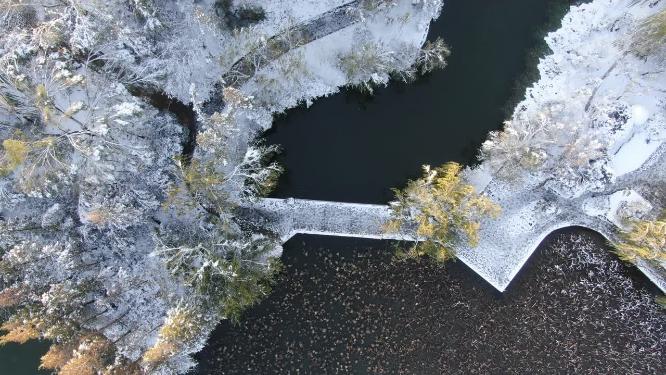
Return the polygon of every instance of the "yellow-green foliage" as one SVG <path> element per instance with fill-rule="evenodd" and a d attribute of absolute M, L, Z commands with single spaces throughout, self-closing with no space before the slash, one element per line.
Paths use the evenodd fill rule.
<path fill-rule="evenodd" d="M 53 344 L 45 354 L 41 357 L 40 362 L 40 368 L 44 369 L 48 369 L 55 370 L 61 368 L 71 360 L 74 354 L 75 345 L 69 345 L 65 344 L 61 345 L 57 344 Z"/>
<path fill-rule="evenodd" d="M 194 205 L 202 205 L 212 209 L 219 210 L 228 205 L 227 194 L 223 188 L 223 186 L 226 181 L 225 176 L 216 169 L 215 165 L 212 161 L 204 162 L 195 159 L 188 161 L 178 157 L 175 161 L 179 168 L 184 186 L 175 185 L 170 188 L 168 192 L 167 198 L 163 204 L 164 209 L 172 208 L 181 211 Z"/>
<path fill-rule="evenodd" d="M 58 375 L 95 375 L 100 373 L 107 365 L 108 359 L 112 357 L 113 351 L 112 343 L 102 335 L 96 334 L 92 334 L 82 337 L 80 343 L 79 350 L 75 351 L 73 356 L 60 368 Z"/>
<path fill-rule="evenodd" d="M 634 35 L 631 47 L 636 54 L 642 56 L 647 56 L 652 54 L 661 49 L 663 52 L 666 48 L 666 9 L 646 19 L 640 26 Z"/>
<path fill-rule="evenodd" d="M 655 298 L 655 302 L 660 306 L 665 309 L 666 309 L 666 295 L 660 295 Z"/>
<path fill-rule="evenodd" d="M 176 307 L 169 312 L 166 322 L 161 328 L 159 334 L 161 340 L 172 342 L 187 342 L 195 338 L 198 333 L 198 313 L 193 309 L 181 307 Z"/>
<path fill-rule="evenodd" d="M 29 146 L 27 142 L 16 139 L 7 139 L 2 142 L 3 149 L 3 153 L 0 159 L 0 176 L 9 174 L 14 171 L 17 167 L 21 165 L 26 158 L 29 150 Z"/>
<path fill-rule="evenodd" d="M 424 176 L 416 181 L 410 181 L 404 190 L 395 190 L 397 198 L 397 204 L 393 206 L 393 218 L 387 225 L 387 231 L 398 231 L 401 227 L 416 223 L 416 234 L 425 240 L 410 250 L 406 255 L 414 257 L 426 255 L 440 261 L 445 261 L 454 256 L 452 245 L 455 240 L 463 238 L 472 246 L 477 246 L 479 238 L 478 234 L 482 217 L 497 217 L 500 212 L 500 207 L 488 198 L 477 193 L 472 185 L 466 183 L 460 175 L 461 167 L 458 163 L 447 163 L 433 170 L 428 166 L 424 166 Z"/>
<path fill-rule="evenodd" d="M 0 337 L 0 346 L 9 343 L 15 343 L 22 344 L 30 340 L 36 339 L 40 337 L 40 333 L 37 327 L 37 321 L 25 320 L 18 317 L 14 317 L 9 320 L 0 326 L 0 329 L 7 332 Z"/>
<path fill-rule="evenodd" d="M 47 162 L 49 158 L 38 158 L 34 156 L 39 154 L 39 151 L 50 149 L 48 154 L 55 157 L 56 153 L 54 150 L 57 142 L 54 137 L 48 137 L 35 141 L 30 141 L 23 139 L 22 134 L 18 134 L 18 137 L 2 141 L 2 152 L 0 155 L 0 176 L 5 176 L 15 171 L 20 165 L 29 164 L 33 167 L 25 177 L 29 179 L 31 174 L 39 167 L 38 160 L 43 163 Z"/>
<path fill-rule="evenodd" d="M 52 120 L 53 116 L 51 107 L 51 101 L 46 88 L 45 84 L 38 84 L 35 88 L 35 106 L 38 108 L 42 115 L 42 120 L 46 123 Z"/>
<path fill-rule="evenodd" d="M 197 337 L 201 330 L 199 322 L 201 315 L 196 309 L 179 306 L 170 310 L 166 319 L 159 332 L 159 338 L 155 345 L 146 351 L 143 356 L 143 361 L 150 366 L 155 366 L 160 364 L 167 360 L 172 356 L 178 353 L 181 347 Z"/>
<path fill-rule="evenodd" d="M 243 267 L 240 260 L 236 259 L 232 260 L 231 264 L 233 272 L 237 275 L 225 286 L 225 295 L 222 304 L 223 307 L 222 312 L 225 317 L 235 323 L 239 322 L 242 312 L 249 307 L 253 305 L 269 294 L 275 281 L 275 278 L 282 269 L 282 265 L 278 259 L 272 258 L 269 262 L 268 272 L 262 269 Z"/>
<path fill-rule="evenodd" d="M 636 221 L 632 223 L 630 229 L 621 234 L 621 241 L 615 245 L 616 251 L 622 260 L 634 263 L 639 259 L 661 261 L 666 261 L 666 221 L 662 220 L 654 221 Z"/>

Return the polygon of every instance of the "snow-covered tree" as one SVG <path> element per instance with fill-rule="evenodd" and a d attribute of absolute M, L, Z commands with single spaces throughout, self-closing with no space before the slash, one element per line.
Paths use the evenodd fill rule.
<path fill-rule="evenodd" d="M 393 69 L 393 53 L 379 45 L 367 41 L 355 45 L 349 52 L 339 57 L 339 67 L 347 77 L 348 81 L 371 93 L 373 85 L 384 85 L 388 80 L 388 75 Z"/>
<path fill-rule="evenodd" d="M 621 232 L 621 241 L 615 244 L 616 251 L 622 260 L 634 263 L 639 260 L 656 261 L 666 261 L 666 221 L 662 220 L 633 220 L 630 224 L 628 230 Z"/>
<path fill-rule="evenodd" d="M 449 48 L 441 37 L 439 37 L 433 41 L 427 41 L 421 50 L 417 59 L 416 64 L 422 74 L 426 74 L 438 69 L 442 69 L 446 67 L 447 63 L 446 59 L 451 53 Z"/>
<path fill-rule="evenodd" d="M 650 16 L 641 23 L 639 28 L 635 32 L 632 37 L 631 44 L 631 48 L 634 53 L 642 57 L 646 57 L 652 55 L 657 55 L 662 62 L 666 59 L 666 10 L 663 10 Z"/>
<path fill-rule="evenodd" d="M 181 303 L 169 311 L 162 326 L 159 331 L 159 335 L 155 344 L 143 354 L 142 361 L 151 369 L 168 366 L 179 372 L 188 369 L 182 367 L 183 361 L 174 361 L 174 357 L 178 358 L 185 353 L 191 352 L 186 347 L 197 341 L 201 341 L 202 333 L 210 324 L 206 324 L 201 320 L 206 316 L 198 308 L 182 303 Z"/>
<path fill-rule="evenodd" d="M 409 182 L 404 190 L 395 190 L 397 200 L 391 204 L 392 212 L 392 219 L 387 226 L 387 231 L 397 231 L 401 228 L 413 228 L 415 237 L 423 239 L 403 255 L 411 257 L 428 256 L 438 261 L 445 261 L 455 256 L 453 245 L 458 241 L 465 241 L 472 246 L 476 246 L 482 218 L 495 217 L 500 213 L 500 207 L 488 198 L 476 192 L 474 187 L 465 182 L 460 174 L 462 167 L 456 163 L 448 163 L 434 169 L 424 165 L 423 177 Z"/>
<path fill-rule="evenodd" d="M 47 338 L 55 344 L 43 360 L 43 368 L 56 369 L 62 374 L 132 374 L 148 370 L 161 373 L 185 372 L 193 363 L 187 356 L 201 347 L 207 334 L 221 318 L 235 317 L 267 292 L 274 267 L 267 257 L 277 242 L 268 234 L 257 238 L 234 222 L 233 210 L 238 201 L 265 191 L 280 169 L 262 164 L 273 149 L 257 146 L 246 152 L 234 131 L 237 119 L 252 117 L 252 104 L 237 91 L 227 90 L 225 108 L 209 117 L 199 112 L 201 150 L 195 155 L 184 154 L 185 133 L 172 115 L 157 109 L 140 96 L 160 90 L 181 98 L 202 97 L 189 83 L 193 71 L 188 59 L 218 67 L 217 62 L 200 58 L 207 51 L 191 43 L 206 43 L 223 32 L 207 17 L 213 14 L 211 2 L 130 0 L 95 2 L 74 0 L 29 2 L 8 0 L 0 3 L 0 22 L 5 32 L 0 36 L 0 276 L 0 305 L 11 313 L 1 342 L 22 342 L 34 338 Z M 198 302 L 206 300 L 210 308 L 201 312 L 201 330 L 190 344 L 181 346 L 162 367 L 140 361 L 158 339 L 158 330 L 165 318 L 186 297 Z M 175 268 L 163 244 L 183 251 L 181 264 Z M 211 88 L 220 71 L 210 70 L 211 77 L 204 89 Z M 227 155 L 226 165 L 219 169 L 216 164 L 219 155 Z M 208 250 L 196 256 L 190 250 L 204 247 Z"/>
<path fill-rule="evenodd" d="M 602 177 L 603 160 L 606 155 L 607 140 L 598 134 L 602 128 L 594 129 L 592 121 L 578 117 L 563 103 L 546 103 L 539 113 L 517 112 L 510 121 L 505 122 L 503 130 L 491 132 L 481 148 L 480 156 L 482 160 L 491 166 L 496 176 L 507 179 L 513 179 L 525 172 L 535 172 L 548 173 L 550 179 L 562 185 L 568 185 L 588 180 L 595 180 Z"/>

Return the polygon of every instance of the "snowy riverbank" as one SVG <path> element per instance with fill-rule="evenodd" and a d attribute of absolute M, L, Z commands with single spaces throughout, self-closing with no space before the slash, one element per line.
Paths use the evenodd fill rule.
<path fill-rule="evenodd" d="M 0 11 L 0 24 L 6 32 L 0 36 L 0 244 L 1 258 L 0 306 L 14 309 L 3 338 L 20 342 L 37 337 L 51 341 L 60 361 L 49 365 L 53 369 L 76 366 L 82 361 L 94 361 L 94 371 L 182 373 L 195 364 L 188 356 L 202 347 L 209 333 L 220 320 L 237 318 L 244 309 L 267 294 L 277 265 L 265 259 L 282 251 L 277 239 L 265 231 L 246 228 L 236 219 L 234 207 L 267 191 L 281 168 L 268 160 L 274 149 L 257 144 L 257 137 L 272 124 L 272 114 L 333 92 L 346 84 L 385 83 L 391 74 L 411 67 L 419 55 L 431 20 L 439 15 L 441 1 L 385 0 L 203 1 L 116 1 L 101 2 L 73 1 L 15 4 Z M 242 84 L 222 80 L 236 76 Z"/>
<path fill-rule="evenodd" d="M 628 218 L 655 218 L 666 200 L 663 184 L 664 178 L 664 140 L 666 136 L 666 76 L 663 59 L 658 56 L 641 57 L 631 53 L 633 34 L 647 17 L 665 9 L 665 2 L 640 2 L 624 0 L 598 0 L 574 7 L 564 18 L 561 29 L 548 35 L 546 40 L 553 54 L 542 59 L 538 66 L 541 79 L 528 89 L 524 100 L 518 104 L 511 119 L 512 123 L 528 123 L 547 122 L 547 126 L 564 128 L 557 143 L 544 146 L 545 153 L 553 147 L 565 149 L 559 156 L 532 170 L 520 170 L 510 178 L 498 178 L 499 165 L 492 160 L 467 173 L 479 190 L 484 191 L 503 207 L 503 213 L 497 221 L 488 220 L 482 227 L 480 245 L 473 249 L 461 247 L 457 250 L 462 258 L 472 260 L 473 268 L 500 290 L 504 290 L 543 238 L 553 230 L 567 226 L 580 225 L 597 231 L 614 240 L 616 231 L 625 225 Z M 662 278 L 664 265 L 641 263 L 639 267 L 665 291 L 666 280 Z M 566 158 L 581 158 L 588 169 L 578 168 Z M 539 141 L 538 134 L 527 142 L 532 146 Z"/>

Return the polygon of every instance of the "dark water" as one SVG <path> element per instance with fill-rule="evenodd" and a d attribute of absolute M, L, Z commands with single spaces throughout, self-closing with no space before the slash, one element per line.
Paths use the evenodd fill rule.
<path fill-rule="evenodd" d="M 51 373 L 48 371 L 38 371 L 39 359 L 48 349 L 49 345 L 47 342 L 31 341 L 23 345 L 13 344 L 8 344 L 0 348 L 0 375 L 45 375 Z"/>
<path fill-rule="evenodd" d="M 408 85 L 393 82 L 386 88 L 377 89 L 374 96 L 366 97 L 353 90 L 345 90 L 340 94 L 318 100 L 309 108 L 293 109 L 277 121 L 267 137 L 267 142 L 283 146 L 281 162 L 287 168 L 273 196 L 357 202 L 382 203 L 392 199 L 390 188 L 403 186 L 407 179 L 417 177 L 422 164 L 437 165 L 447 161 L 474 162 L 478 148 L 490 130 L 497 130 L 507 116 L 505 109 L 513 106 L 516 97 L 522 96 L 524 87 L 521 83 L 534 81 L 535 57 L 542 53 L 544 30 L 556 28 L 564 9 L 568 9 L 569 0 L 447 0 L 442 15 L 431 27 L 429 40 L 442 36 L 452 49 L 448 67 Z"/>
<path fill-rule="evenodd" d="M 666 314 L 653 301 L 655 289 L 636 269 L 621 263 L 609 250 L 600 236 L 580 229 L 567 229 L 553 234 L 545 240 L 505 293 L 500 294 L 459 261 L 439 266 L 428 261 L 393 262 L 391 256 L 392 243 L 376 241 L 309 236 L 299 236 L 287 242 L 283 256 L 285 271 L 274 291 L 265 301 L 245 313 L 239 327 L 223 322 L 212 335 L 207 347 L 197 356 L 201 366 L 195 374 L 544 374 L 665 374 L 663 355 L 666 351 Z"/>

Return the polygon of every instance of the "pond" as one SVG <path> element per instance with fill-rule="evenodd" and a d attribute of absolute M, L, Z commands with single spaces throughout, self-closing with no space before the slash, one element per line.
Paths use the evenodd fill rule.
<path fill-rule="evenodd" d="M 294 108 L 276 121 L 266 138 L 268 143 L 280 145 L 283 151 L 279 159 L 286 169 L 273 196 L 370 203 L 385 203 L 392 198 L 391 188 L 403 186 L 407 180 L 418 175 L 422 164 L 438 165 L 449 160 L 469 164 L 474 162 L 479 147 L 490 131 L 499 129 L 518 99 L 523 96 L 525 84 L 537 80 L 536 57 L 546 53 L 543 38 L 546 30 L 556 29 L 563 13 L 569 4 L 569 0 L 446 0 L 442 16 L 431 26 L 429 40 L 442 36 L 452 50 L 447 67 L 409 84 L 391 82 L 388 87 L 378 88 L 373 96 L 365 96 L 352 89 L 327 98 L 319 99 L 309 108 Z"/>
<path fill-rule="evenodd" d="M 549 235 L 503 295 L 496 291 L 459 261 L 440 266 L 428 261 L 394 262 L 391 257 L 392 242 L 309 236 L 298 236 L 287 243 L 283 257 L 285 270 L 274 291 L 263 302 L 246 312 L 238 326 L 223 322 L 212 335 L 206 348 L 197 356 L 201 366 L 195 374 L 279 374 L 292 373 L 315 374 L 479 374 L 550 373 L 631 374 L 666 373 L 663 354 L 666 349 L 666 314 L 653 301 L 656 288 L 634 268 L 622 264 L 608 249 L 602 237 L 580 229 L 568 229 Z"/>

